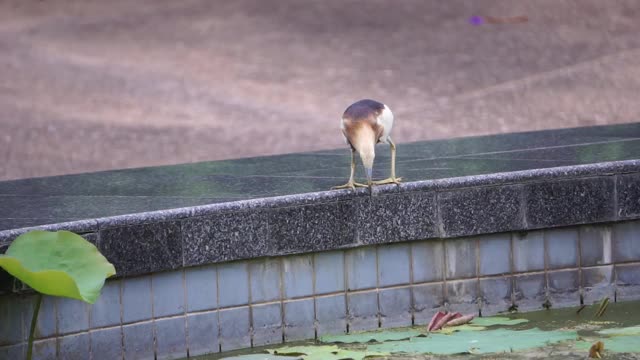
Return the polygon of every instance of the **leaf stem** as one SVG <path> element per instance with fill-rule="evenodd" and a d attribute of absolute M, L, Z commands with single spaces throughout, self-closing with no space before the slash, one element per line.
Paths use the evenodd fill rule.
<path fill-rule="evenodd" d="M 36 298 L 36 302 L 32 318 L 29 336 L 28 343 L 27 353 L 26 358 L 28 360 L 32 360 L 32 354 L 34 337 L 35 329 L 37 323 L 37 319 L 39 311 L 43 296 L 42 293 L 38 293 Z"/>

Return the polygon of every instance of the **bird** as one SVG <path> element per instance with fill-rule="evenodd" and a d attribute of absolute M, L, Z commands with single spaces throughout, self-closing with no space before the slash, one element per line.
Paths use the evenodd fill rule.
<path fill-rule="evenodd" d="M 349 180 L 346 184 L 334 187 L 331 189 L 354 189 L 358 187 L 367 187 L 371 190 L 372 185 L 391 184 L 400 184 L 401 177 L 396 177 L 395 170 L 396 144 L 392 141 L 390 134 L 395 120 L 393 114 L 388 106 L 376 100 L 364 99 L 351 104 L 343 113 L 340 126 L 345 141 L 351 148 L 351 167 Z M 391 173 L 389 178 L 377 181 L 372 181 L 372 172 L 375 155 L 375 146 L 379 143 L 389 143 L 391 154 Z M 359 155 L 367 175 L 367 184 L 357 183 L 354 179 L 356 164 L 355 155 L 356 151 Z"/>

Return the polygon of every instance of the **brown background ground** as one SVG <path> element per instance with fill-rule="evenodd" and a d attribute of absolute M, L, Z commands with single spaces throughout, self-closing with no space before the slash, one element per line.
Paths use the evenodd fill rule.
<path fill-rule="evenodd" d="M 640 108 L 640 7 L 637 0 L 533 0 L 529 1 L 437 0 L 337 0 L 237 1 L 183 0 L 48 1 L 4 0 L 0 4 L 0 179 L 5 179 L 310 150 L 344 146 L 338 128 L 339 117 L 347 104 L 365 96 L 387 102 L 396 114 L 395 142 L 516 131 L 638 121 Z M 505 16 L 526 15 L 530 20 L 524 24 L 471 26 L 467 19 L 473 15 Z"/>

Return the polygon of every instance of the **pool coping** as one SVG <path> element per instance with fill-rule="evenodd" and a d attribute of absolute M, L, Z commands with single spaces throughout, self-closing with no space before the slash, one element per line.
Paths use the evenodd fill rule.
<path fill-rule="evenodd" d="M 640 219 L 640 159 L 608 162 L 420 181 L 374 187 L 370 195 L 369 189 L 323 191 L 130 214 L 0 231 L 0 251 L 18 236 L 31 230 L 67 230 L 86 235 L 118 269 L 118 276 L 131 276 L 186 267 L 244 259 L 350 248 L 367 245 L 437 238 L 450 238 L 510 231 L 521 231 L 593 223 Z"/>

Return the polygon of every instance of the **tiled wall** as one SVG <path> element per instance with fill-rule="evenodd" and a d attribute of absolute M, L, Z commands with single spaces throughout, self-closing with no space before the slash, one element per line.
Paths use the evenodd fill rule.
<path fill-rule="evenodd" d="M 89 359 L 133 359 L 174 358 L 312 338 L 328 334 L 391 327 L 426 324 L 435 312 L 444 308 L 459 312 L 489 315 L 516 307 L 521 311 L 542 309 L 544 304 L 559 307 L 593 303 L 607 296 L 618 301 L 640 299 L 640 220 L 606 225 L 572 227 L 519 233 L 507 233 L 452 239 L 378 245 L 346 250 L 226 263 L 109 281 L 95 305 L 89 305 L 73 300 L 47 297 L 42 306 L 37 328 L 36 359 Z M 30 320 L 33 297 L 14 296 L 0 296 L 0 359 L 16 359 L 23 355 Z"/>

